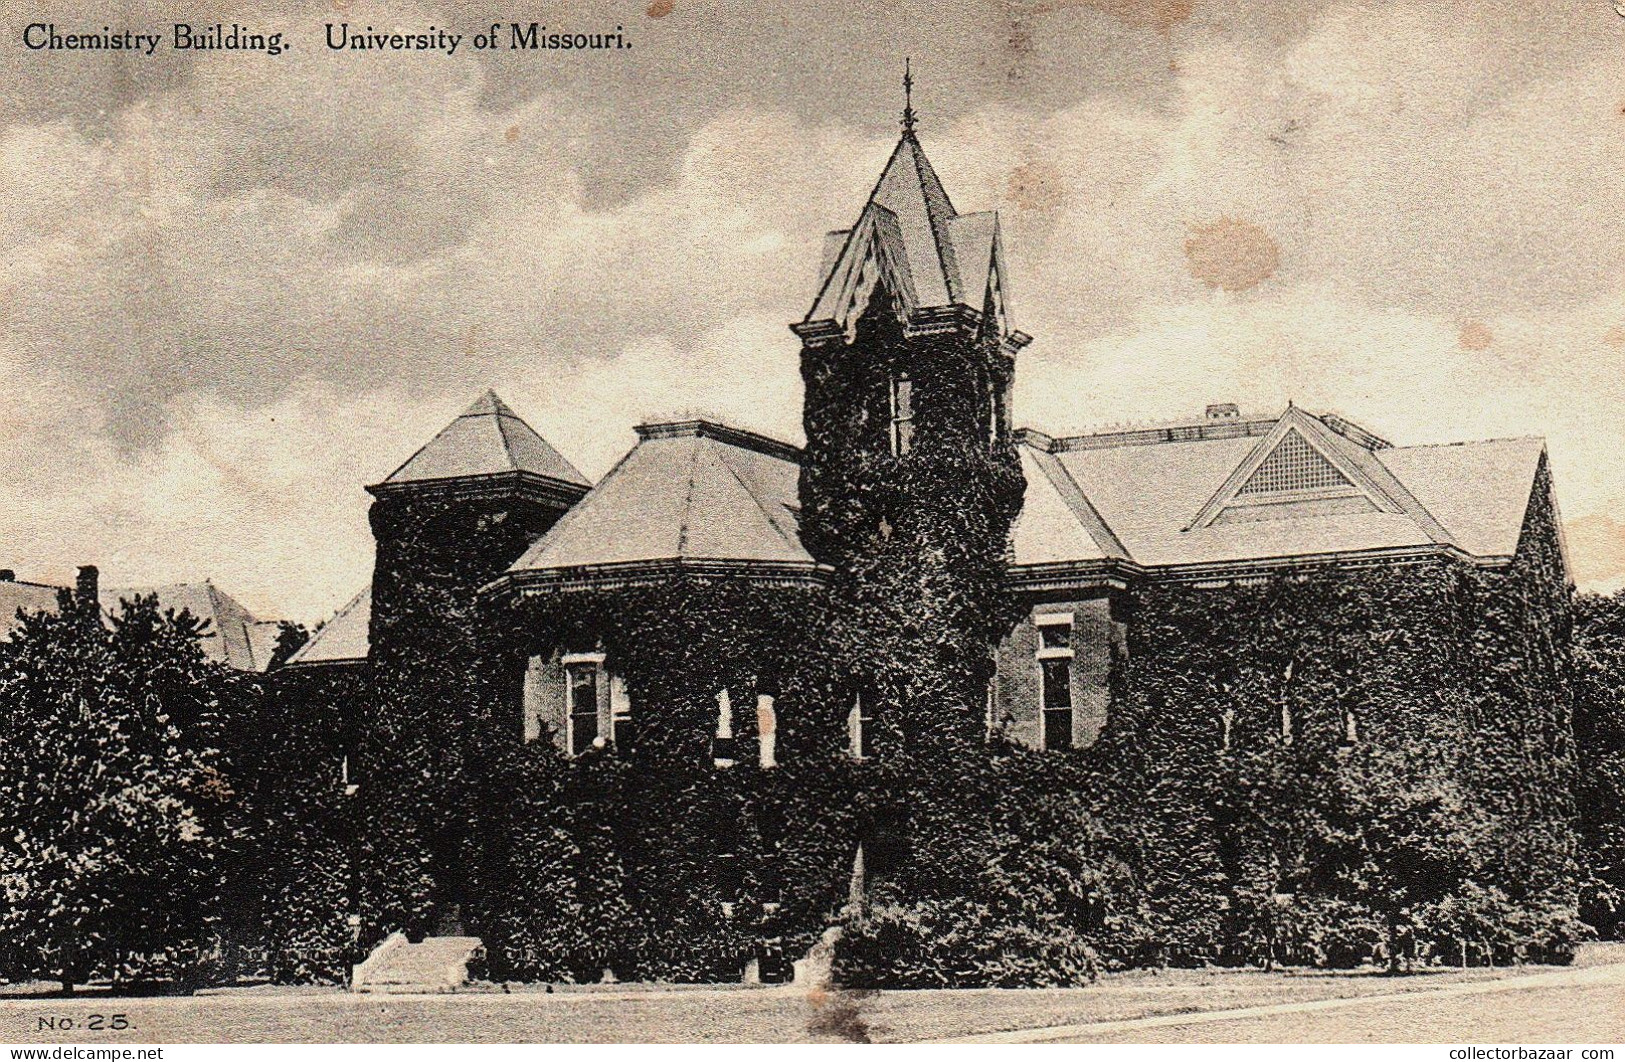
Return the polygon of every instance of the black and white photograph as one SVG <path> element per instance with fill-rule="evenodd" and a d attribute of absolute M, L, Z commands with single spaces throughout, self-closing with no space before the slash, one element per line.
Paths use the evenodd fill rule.
<path fill-rule="evenodd" d="M 1390 1045 L 1408 1060 L 1610 1059 L 1625 1036 L 1625 6 L 1612 0 L 524 0 L 484 7 L 431 0 L 4 0 L 0 12 L 0 1034 L 13 1059 L 202 1060 L 190 1045 L 470 1044 L 1071 1043 L 1204 1057 L 1231 1045 Z"/>

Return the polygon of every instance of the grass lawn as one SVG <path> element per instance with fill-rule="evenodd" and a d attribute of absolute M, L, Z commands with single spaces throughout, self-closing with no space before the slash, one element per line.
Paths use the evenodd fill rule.
<path fill-rule="evenodd" d="M 1058 990 L 968 990 L 864 993 L 808 991 L 793 986 L 690 988 L 650 986 L 592 986 L 547 992 L 537 986 L 422 997 L 355 995 L 332 989 L 231 989 L 193 997 L 134 999 L 88 993 L 72 999 L 50 998 L 15 985 L 0 1001 L 0 1042 L 782 1042 L 846 1040 L 904 1041 L 936 1039 L 1009 1029 L 1132 1019 L 1160 1015 L 1433 989 L 1443 985 L 1526 974 L 1554 968 L 1526 967 L 1510 969 L 1436 970 L 1391 978 L 1375 972 L 1208 970 L 1144 971 L 1108 976 L 1090 987 Z M 1611 944 L 1587 949 L 1578 961 L 1591 964 L 1625 961 L 1625 948 Z M 119 1032 L 86 1030 L 93 1014 L 123 1014 L 129 1027 Z M 55 1017 L 57 1032 L 39 1025 Z M 72 1029 L 61 1030 L 63 1017 L 75 1021 Z"/>

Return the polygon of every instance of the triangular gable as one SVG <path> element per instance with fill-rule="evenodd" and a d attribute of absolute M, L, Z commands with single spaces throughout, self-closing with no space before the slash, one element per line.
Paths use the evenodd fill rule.
<path fill-rule="evenodd" d="M 829 276 L 815 312 L 838 323 L 851 334 L 855 329 L 857 321 L 868 308 L 876 288 L 882 286 L 897 299 L 905 312 L 917 305 L 918 299 L 899 221 L 892 211 L 877 203 L 870 203 L 858 224 L 849 234 L 841 256 Z"/>
<path fill-rule="evenodd" d="M 1297 430 L 1289 430 L 1275 447 L 1236 491 L 1237 496 L 1259 496 L 1338 488 L 1352 488 L 1353 484 L 1334 464 L 1306 441 Z"/>
<path fill-rule="evenodd" d="M 1186 530 L 1206 528 L 1226 518 L 1245 518 L 1267 514 L 1335 515 L 1361 511 L 1408 515 L 1435 542 L 1452 543 L 1448 533 L 1371 453 L 1328 428 L 1319 419 L 1291 405 L 1268 434 L 1264 435 L 1201 509 Z"/>

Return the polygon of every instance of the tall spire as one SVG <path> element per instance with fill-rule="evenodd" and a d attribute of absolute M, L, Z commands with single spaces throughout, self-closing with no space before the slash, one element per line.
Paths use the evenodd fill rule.
<path fill-rule="evenodd" d="M 905 95 L 905 106 L 902 113 L 901 125 L 904 135 L 910 137 L 914 135 L 916 123 L 916 115 L 912 107 L 911 96 L 913 83 L 910 58 L 905 57 L 905 73 L 903 79 L 903 84 Z"/>

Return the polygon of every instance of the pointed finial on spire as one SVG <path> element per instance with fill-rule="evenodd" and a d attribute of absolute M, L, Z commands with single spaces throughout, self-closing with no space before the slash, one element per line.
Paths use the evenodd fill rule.
<path fill-rule="evenodd" d="M 903 85 L 905 93 L 905 106 L 903 110 L 901 124 L 905 136 L 913 136 L 916 123 L 916 115 L 912 107 L 911 95 L 913 83 L 910 58 L 905 57 L 905 72 L 903 80 Z"/>

